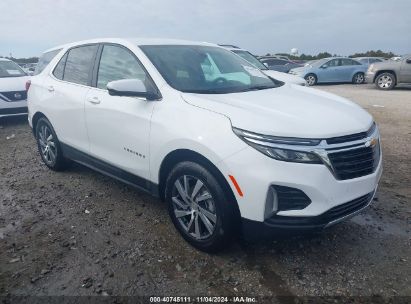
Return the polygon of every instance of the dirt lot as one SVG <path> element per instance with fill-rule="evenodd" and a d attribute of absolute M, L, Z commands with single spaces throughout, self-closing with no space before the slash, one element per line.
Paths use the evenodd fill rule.
<path fill-rule="evenodd" d="M 351 99 L 372 113 L 379 125 L 382 136 L 384 159 L 384 171 L 377 197 L 371 207 L 361 214 L 318 235 L 300 236 L 254 244 L 235 243 L 223 253 L 216 255 L 201 253 L 185 243 L 172 226 L 163 203 L 109 178 L 78 165 L 62 173 L 51 172 L 40 161 L 33 136 L 25 118 L 0 120 L 0 295 L 204 295 L 216 295 L 275 296 L 280 303 L 290 300 L 279 296 L 329 295 L 372 296 L 411 296 L 411 89 L 405 88 L 387 92 L 378 91 L 372 86 L 335 85 L 316 87 Z"/>

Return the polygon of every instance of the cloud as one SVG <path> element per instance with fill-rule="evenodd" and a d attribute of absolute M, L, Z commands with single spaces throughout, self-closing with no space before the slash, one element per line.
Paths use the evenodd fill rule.
<path fill-rule="evenodd" d="M 411 52 L 411 41 L 409 37 L 411 2 L 407 0 L 391 1 L 388 6 L 386 2 L 369 0 L 357 1 L 353 0 L 337 1 L 315 0 L 308 1 L 232 0 L 205 0 L 201 1 L 183 0 L 105 0 L 1 0 L 0 5 L 0 55 L 28 56 L 37 55 L 45 49 L 62 43 L 96 37 L 153 37 L 180 38 L 221 43 L 237 44 L 258 54 L 269 52 L 287 52 L 294 47 L 305 53 L 316 53 L 323 51 L 340 54 L 345 54 L 372 49 L 389 50 L 400 54 Z"/>

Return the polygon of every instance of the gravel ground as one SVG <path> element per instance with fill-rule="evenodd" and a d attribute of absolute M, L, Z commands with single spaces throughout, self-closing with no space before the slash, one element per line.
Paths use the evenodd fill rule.
<path fill-rule="evenodd" d="M 209 255 L 195 250 L 180 238 L 168 217 L 164 203 L 118 182 L 76 164 L 66 172 L 58 173 L 50 171 L 40 161 L 33 136 L 25 118 L 0 119 L 0 295 L 162 295 L 166 296 L 199 295 L 216 295 L 273 296 L 278 302 L 289 303 L 283 296 L 411 296 L 411 190 L 410 186 L 411 158 L 411 89 L 404 88 L 386 92 L 379 91 L 370 85 L 335 85 L 316 87 L 351 99 L 372 113 L 379 125 L 382 137 L 384 158 L 384 171 L 377 197 L 369 209 L 348 221 L 331 228 L 320 234 L 281 238 L 256 244 L 235 243 L 225 251 L 217 255 Z"/>

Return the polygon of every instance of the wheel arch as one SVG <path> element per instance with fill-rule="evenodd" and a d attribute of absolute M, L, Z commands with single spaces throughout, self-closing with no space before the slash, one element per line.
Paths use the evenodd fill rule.
<path fill-rule="evenodd" d="M 373 81 L 374 82 L 375 82 L 379 75 L 383 74 L 384 73 L 390 73 L 394 75 L 395 79 L 395 84 L 397 84 L 397 78 L 398 80 L 396 72 L 393 70 L 387 69 L 383 69 L 385 70 L 381 70 L 376 73 L 374 78 Z"/>
<path fill-rule="evenodd" d="M 208 170 L 215 176 L 219 183 L 222 187 L 224 192 L 230 200 L 231 202 L 235 203 L 236 216 L 240 220 L 240 212 L 239 208 L 238 203 L 232 189 L 229 184 L 227 180 L 218 168 L 208 159 L 199 153 L 192 150 L 186 149 L 177 149 L 167 154 L 163 160 L 160 166 L 159 173 L 159 195 L 161 200 L 165 201 L 165 193 L 166 181 L 169 174 L 174 167 L 179 163 L 185 161 L 191 161 L 199 164 L 203 166 Z"/>
<path fill-rule="evenodd" d="M 40 112 L 37 112 L 33 115 L 32 120 L 32 130 L 34 137 L 35 135 L 37 124 L 40 119 L 40 118 L 44 118 L 48 120 L 49 120 L 44 113 Z"/>

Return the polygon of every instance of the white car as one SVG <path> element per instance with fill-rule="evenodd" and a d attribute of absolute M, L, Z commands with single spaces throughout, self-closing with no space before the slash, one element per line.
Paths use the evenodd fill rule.
<path fill-rule="evenodd" d="M 27 102 L 26 83 L 28 78 L 25 72 L 14 62 L 10 60 L 4 58 L 0 58 L 0 117 L 6 116 L 27 115 Z"/>
<path fill-rule="evenodd" d="M 69 44 L 48 51 L 43 56 L 54 57 L 43 71 L 32 78 L 28 96 L 30 124 L 33 128 L 42 160 L 52 170 L 62 170 L 73 160 L 166 200 L 171 219 L 177 229 L 188 242 L 201 250 L 214 251 L 227 244 L 233 235 L 242 231 L 246 237 L 265 237 L 285 229 L 322 229 L 348 218 L 362 210 L 372 202 L 382 170 L 378 128 L 370 114 L 349 100 L 324 92 L 273 80 L 231 52 L 214 44 L 175 40 L 125 39 L 98 39 Z"/>
<path fill-rule="evenodd" d="M 307 81 L 302 77 L 272 70 L 271 70 L 261 62 L 253 55 L 248 51 L 235 46 L 229 45 L 220 45 L 223 47 L 233 52 L 249 62 L 264 72 L 268 76 L 281 81 L 287 83 L 305 86 Z"/>

